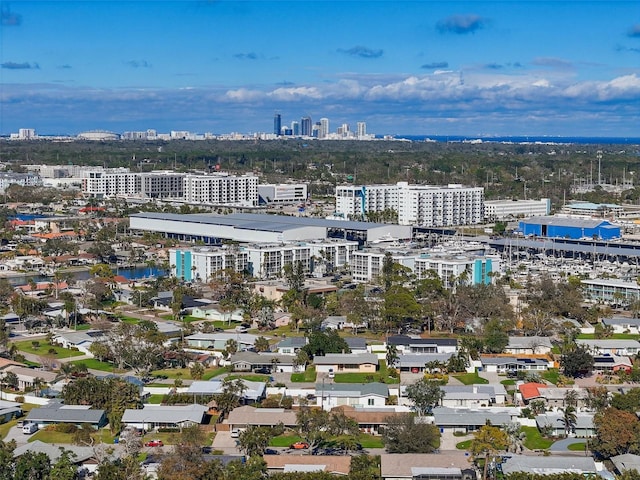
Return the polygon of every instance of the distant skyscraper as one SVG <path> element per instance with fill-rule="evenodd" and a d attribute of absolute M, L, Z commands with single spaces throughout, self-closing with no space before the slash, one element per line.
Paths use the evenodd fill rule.
<path fill-rule="evenodd" d="M 364 122 L 357 122 L 357 134 L 358 138 L 362 138 L 366 136 L 366 123 Z"/>
<path fill-rule="evenodd" d="M 295 121 L 292 121 L 291 123 L 291 127 L 292 135 L 295 136 L 299 136 L 300 134 L 300 126 L 299 122 Z"/>
<path fill-rule="evenodd" d="M 277 112 L 274 116 L 274 132 L 272 132 L 276 135 L 280 135 L 281 133 L 281 115 Z"/>
<path fill-rule="evenodd" d="M 311 136 L 312 134 L 312 130 L 313 126 L 311 117 L 307 116 L 306 117 L 302 117 L 300 124 L 300 134 L 303 136 Z"/>
<path fill-rule="evenodd" d="M 327 138 L 329 135 L 329 119 L 327 118 L 321 118 L 320 121 L 320 128 L 318 137 L 322 139 L 323 138 Z"/>

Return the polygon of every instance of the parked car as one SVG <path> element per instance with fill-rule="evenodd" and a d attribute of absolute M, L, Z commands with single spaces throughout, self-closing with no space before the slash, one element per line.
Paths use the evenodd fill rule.
<path fill-rule="evenodd" d="M 271 369 L 264 367 L 263 368 L 259 368 L 254 370 L 255 373 L 264 374 L 269 374 L 271 373 Z"/>
<path fill-rule="evenodd" d="M 240 430 L 238 429 L 232 429 L 230 434 L 231 438 L 238 438 L 240 434 Z"/>
<path fill-rule="evenodd" d="M 333 379 L 335 377 L 335 373 L 333 369 L 334 368 L 329 368 L 328 374 L 328 378 Z"/>
<path fill-rule="evenodd" d="M 267 448 L 264 452 L 265 455 L 279 455 L 280 452 L 278 450 Z"/>
<path fill-rule="evenodd" d="M 39 427 L 36 423 L 25 423 L 22 428 L 23 435 L 24 434 L 30 435 L 38 431 Z"/>
<path fill-rule="evenodd" d="M 163 447 L 164 445 L 163 441 L 159 440 L 152 440 L 145 443 L 146 448 L 147 447 Z"/>
<path fill-rule="evenodd" d="M 305 442 L 300 441 L 292 444 L 290 446 L 291 449 L 307 449 L 309 448 L 309 444 Z"/>

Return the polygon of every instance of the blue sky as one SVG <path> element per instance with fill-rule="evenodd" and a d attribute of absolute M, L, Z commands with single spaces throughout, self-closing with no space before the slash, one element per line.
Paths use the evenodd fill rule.
<path fill-rule="evenodd" d="M 22 128 L 34 128 L 40 133 L 76 133 L 86 130 L 189 130 L 195 132 L 271 132 L 274 112 L 280 112 L 284 125 L 305 116 L 330 118 L 332 131 L 342 123 L 366 122 L 370 133 L 444 135 L 562 135 L 640 137 L 640 2 L 634 1 L 393 1 L 99 1 L 2 1 L 0 40 L 0 135 Z"/>

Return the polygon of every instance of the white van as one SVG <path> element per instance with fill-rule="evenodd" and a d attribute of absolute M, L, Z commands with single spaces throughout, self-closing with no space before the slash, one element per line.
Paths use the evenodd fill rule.
<path fill-rule="evenodd" d="M 22 430 L 23 434 L 25 434 L 29 435 L 34 433 L 38 431 L 38 425 L 35 423 L 27 423 L 23 425 Z"/>

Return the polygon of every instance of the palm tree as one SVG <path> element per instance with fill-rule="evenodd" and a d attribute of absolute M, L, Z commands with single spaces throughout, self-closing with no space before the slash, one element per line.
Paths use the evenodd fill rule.
<path fill-rule="evenodd" d="M 561 420 L 563 423 L 565 431 L 565 436 L 569 436 L 575 429 L 577 421 L 576 408 L 568 404 L 563 410 L 562 408 L 563 415 Z"/>
<path fill-rule="evenodd" d="M 257 353 L 258 352 L 264 352 L 269 351 L 270 347 L 269 342 L 265 337 L 261 336 L 257 337 L 254 343 L 254 347 Z"/>

